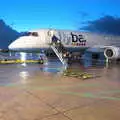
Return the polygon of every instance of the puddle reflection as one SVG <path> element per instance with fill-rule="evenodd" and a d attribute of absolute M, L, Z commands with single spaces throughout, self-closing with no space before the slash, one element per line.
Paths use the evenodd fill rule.
<path fill-rule="evenodd" d="M 106 64 L 105 60 L 85 60 L 83 61 L 82 62 L 84 67 L 105 67 L 106 65 Z"/>

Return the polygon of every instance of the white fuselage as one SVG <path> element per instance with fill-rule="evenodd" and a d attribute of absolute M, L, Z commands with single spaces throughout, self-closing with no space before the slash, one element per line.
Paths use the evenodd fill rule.
<path fill-rule="evenodd" d="M 61 41 L 65 48 L 69 49 L 70 50 L 77 50 L 84 49 L 96 46 L 99 48 L 106 46 L 113 46 L 120 47 L 120 36 L 116 36 L 101 34 L 86 32 L 80 32 L 67 30 L 63 30 L 47 29 L 39 29 L 41 30 L 37 30 L 29 32 L 30 34 L 26 36 L 23 36 L 19 38 L 10 44 L 9 47 L 10 50 L 19 51 L 40 51 L 42 49 L 47 50 L 51 49 L 50 46 L 50 45 L 52 42 L 52 36 L 54 35 Z"/>

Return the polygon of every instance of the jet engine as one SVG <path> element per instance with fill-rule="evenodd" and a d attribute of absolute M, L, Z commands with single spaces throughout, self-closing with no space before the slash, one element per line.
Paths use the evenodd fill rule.
<path fill-rule="evenodd" d="M 108 46 L 110 47 L 106 47 L 104 51 L 104 54 L 106 58 L 111 59 L 116 59 L 120 58 L 120 48 L 118 47 L 112 46 Z"/>

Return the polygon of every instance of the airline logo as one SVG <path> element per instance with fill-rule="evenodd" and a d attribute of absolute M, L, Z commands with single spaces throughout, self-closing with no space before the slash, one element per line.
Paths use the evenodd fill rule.
<path fill-rule="evenodd" d="M 72 40 L 72 45 L 77 46 L 86 46 L 86 40 L 85 40 L 83 35 L 81 34 L 78 35 L 74 34 L 71 32 Z"/>

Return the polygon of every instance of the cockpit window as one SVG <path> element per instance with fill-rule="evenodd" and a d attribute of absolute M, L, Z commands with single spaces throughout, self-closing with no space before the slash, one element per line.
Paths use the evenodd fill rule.
<path fill-rule="evenodd" d="M 37 32 L 29 32 L 28 35 L 31 36 L 36 36 L 37 38 L 38 34 Z"/>
<path fill-rule="evenodd" d="M 20 34 L 22 35 L 20 36 L 35 36 L 35 37 L 39 36 L 37 32 L 24 32 Z"/>

